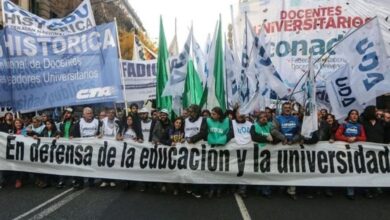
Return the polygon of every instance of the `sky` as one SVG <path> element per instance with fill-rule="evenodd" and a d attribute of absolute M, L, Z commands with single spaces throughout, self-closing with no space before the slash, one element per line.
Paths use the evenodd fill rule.
<path fill-rule="evenodd" d="M 159 28 L 159 17 L 162 15 L 165 33 L 168 47 L 174 36 L 175 22 L 175 17 L 177 20 L 177 27 L 179 50 L 181 50 L 188 34 L 192 22 L 193 24 L 195 37 L 200 44 L 201 45 L 205 45 L 209 32 L 212 37 L 216 23 L 220 13 L 222 17 L 223 33 L 227 31 L 228 24 L 231 23 L 231 18 L 230 5 L 233 5 L 234 17 L 238 12 L 238 0 L 128 0 L 128 1 L 142 21 L 143 25 L 152 41 L 158 42 Z"/>

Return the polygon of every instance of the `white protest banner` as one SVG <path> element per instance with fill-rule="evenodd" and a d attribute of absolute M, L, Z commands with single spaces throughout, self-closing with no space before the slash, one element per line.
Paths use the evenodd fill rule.
<path fill-rule="evenodd" d="M 311 52 L 314 60 L 323 54 L 335 44 L 342 39 L 344 35 L 364 24 L 368 19 L 378 16 L 382 34 L 388 54 L 390 54 L 390 33 L 389 28 L 390 20 L 389 16 L 390 6 L 390 1 L 386 0 L 335 0 L 331 1 L 327 0 L 280 0 L 276 1 L 268 0 L 261 0 L 255 1 L 250 0 L 248 1 L 240 1 L 240 12 L 236 27 L 243 31 L 245 27 L 245 11 L 258 32 L 263 24 L 270 40 L 271 54 L 272 60 L 278 72 L 282 72 L 283 65 L 291 65 L 293 70 L 300 69 L 304 71 L 308 69 L 308 56 Z M 325 75 L 334 71 L 343 64 L 344 57 L 333 54 L 328 60 L 320 73 Z"/>
<path fill-rule="evenodd" d="M 121 63 L 123 71 L 123 75 L 126 101 L 128 102 L 143 101 L 156 98 L 156 82 L 157 60 L 155 59 L 151 60 L 121 60 Z M 171 67 L 178 61 L 179 57 L 173 57 L 169 59 L 170 65 Z"/>
<path fill-rule="evenodd" d="M 348 144 L 343 142 L 338 142 L 331 144 L 327 142 L 320 142 L 314 145 L 294 145 L 290 146 L 282 145 L 273 145 L 260 147 L 256 144 L 238 145 L 233 140 L 225 146 L 212 148 L 205 144 L 168 146 L 154 146 L 149 143 L 121 142 L 110 139 L 89 138 L 65 140 L 44 138 L 37 140 L 30 137 L 19 136 L 12 136 L 5 133 L 0 133 L 0 170 L 5 170 L 73 176 L 142 181 L 188 183 L 219 184 L 287 185 L 332 186 L 390 187 L 390 155 L 389 146 L 381 144 L 361 143 Z"/>
<path fill-rule="evenodd" d="M 126 95 L 125 96 L 127 100 L 125 101 L 142 101 L 150 99 L 155 99 L 156 87 L 156 76 L 157 60 L 149 60 L 145 61 L 139 60 L 122 60 L 121 63 L 123 70 L 123 76 Z"/>
<path fill-rule="evenodd" d="M 28 11 L 21 8 L 10 0 L 2 0 L 3 22 L 4 26 L 12 28 L 22 32 L 29 33 L 33 33 L 37 35 L 46 36 L 59 36 L 79 33 L 87 30 L 92 27 L 96 26 L 92 8 L 91 9 L 91 5 L 90 0 L 85 0 L 71 13 L 64 18 L 52 19 L 45 19 L 38 16 Z"/>

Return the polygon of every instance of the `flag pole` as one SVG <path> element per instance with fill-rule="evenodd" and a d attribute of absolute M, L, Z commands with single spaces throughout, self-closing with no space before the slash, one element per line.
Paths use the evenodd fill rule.
<path fill-rule="evenodd" d="M 233 5 L 230 5 L 231 18 L 232 26 L 233 40 L 233 44 L 234 48 L 232 48 L 233 51 L 237 51 L 238 50 L 237 41 L 237 36 L 236 29 L 234 23 Z"/>
<path fill-rule="evenodd" d="M 224 65 L 225 63 L 223 70 L 224 68 L 225 82 L 225 88 L 226 102 L 226 106 L 227 108 L 226 109 L 230 108 L 229 107 L 229 99 L 228 101 L 229 94 L 228 96 L 229 91 L 227 91 L 228 89 L 227 74 L 226 67 L 226 63 L 224 62 Z M 225 44 L 224 59 L 225 62 L 226 60 L 226 46 L 230 46 L 226 44 L 226 32 L 224 35 Z"/>
<path fill-rule="evenodd" d="M 118 44 L 117 48 L 119 56 L 119 66 L 121 78 L 123 91 L 123 95 L 125 106 L 125 115 L 128 116 L 128 107 L 126 95 L 125 88 L 124 76 L 123 71 L 122 65 L 121 61 L 122 61 L 121 51 L 119 39 L 119 35 L 117 21 L 116 17 L 114 17 L 116 32 L 116 36 L 117 46 Z"/>

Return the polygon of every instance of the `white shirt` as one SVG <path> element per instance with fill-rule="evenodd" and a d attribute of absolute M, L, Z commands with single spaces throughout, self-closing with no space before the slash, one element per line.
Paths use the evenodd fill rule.
<path fill-rule="evenodd" d="M 94 119 L 90 122 L 86 122 L 83 117 L 82 119 L 81 117 L 80 122 L 80 136 L 83 137 L 91 137 L 96 136 L 99 128 L 99 121 L 96 119 Z"/>
<path fill-rule="evenodd" d="M 115 120 L 119 120 L 116 118 L 112 119 L 114 120 L 109 120 L 108 117 L 106 117 L 102 120 L 103 126 L 103 132 L 104 136 L 109 137 L 115 137 L 117 134 L 117 130 L 118 130 L 115 124 Z"/>
<path fill-rule="evenodd" d="M 189 138 L 192 137 L 200 132 L 200 130 L 203 118 L 201 117 L 200 117 L 194 122 L 190 122 L 189 118 L 185 119 L 185 129 L 184 127 L 185 134 L 185 138 Z"/>
<path fill-rule="evenodd" d="M 126 139 L 133 139 L 137 137 L 136 134 L 132 128 L 128 128 L 126 132 L 125 132 L 123 136 L 125 140 Z"/>
<path fill-rule="evenodd" d="M 234 138 L 237 144 L 247 144 L 252 141 L 251 140 L 250 129 L 252 125 L 252 123 L 248 121 L 245 121 L 245 123 L 237 123 L 236 119 L 235 121 L 234 119 L 232 122 L 234 134 Z"/>
<path fill-rule="evenodd" d="M 149 140 L 150 132 L 151 128 L 152 120 L 150 120 L 147 122 L 141 121 L 141 126 L 143 137 L 144 140 L 147 141 Z"/>

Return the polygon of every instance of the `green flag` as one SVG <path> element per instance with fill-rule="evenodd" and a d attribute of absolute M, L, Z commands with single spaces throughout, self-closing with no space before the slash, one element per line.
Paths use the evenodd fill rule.
<path fill-rule="evenodd" d="M 224 78 L 224 61 L 223 46 L 221 24 L 221 18 L 220 20 L 218 29 L 218 33 L 216 41 L 215 56 L 215 60 L 213 72 L 215 80 L 215 95 L 223 111 L 226 111 L 225 91 Z"/>
<path fill-rule="evenodd" d="M 203 87 L 197 72 L 196 71 L 192 60 L 189 60 L 187 67 L 187 74 L 185 84 L 185 88 L 183 96 L 183 107 L 186 108 L 193 104 L 199 105 L 201 102 L 203 91 Z"/>
<path fill-rule="evenodd" d="M 210 109 L 219 106 L 224 111 L 226 111 L 225 91 L 224 78 L 224 61 L 223 46 L 221 24 L 221 19 L 220 19 L 216 33 L 214 35 L 214 39 L 212 45 L 213 45 L 210 52 L 208 59 L 210 70 L 212 74 L 209 76 L 207 92 L 208 92 L 207 103 L 207 107 Z"/>
<path fill-rule="evenodd" d="M 162 17 L 160 17 L 160 22 L 159 43 L 158 55 L 157 68 L 157 82 L 156 89 L 156 105 L 158 109 L 162 109 L 164 108 L 170 111 L 171 111 L 172 107 L 172 99 L 169 95 L 169 97 L 161 97 L 162 94 L 164 90 L 165 84 L 166 84 L 168 80 L 169 70 L 169 60 L 167 46 L 166 41 L 163 24 Z"/>

